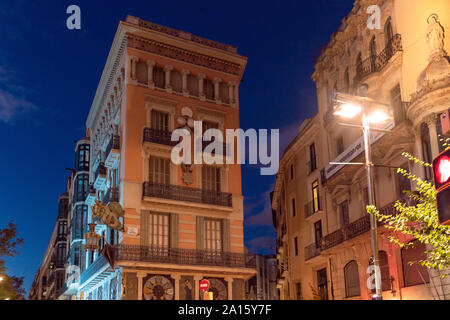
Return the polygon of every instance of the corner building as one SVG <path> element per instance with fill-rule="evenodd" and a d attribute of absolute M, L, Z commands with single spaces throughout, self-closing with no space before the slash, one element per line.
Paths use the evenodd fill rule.
<path fill-rule="evenodd" d="M 372 254 L 369 217 L 365 209 L 368 202 L 365 167 L 353 165 L 341 166 L 328 164 L 332 162 L 364 162 L 364 150 L 361 130 L 338 125 L 344 121 L 334 116 L 330 94 L 335 91 L 358 95 L 358 88 L 364 83 L 368 85 L 367 95 L 390 106 L 393 119 L 380 126 L 393 131 L 388 134 L 372 132 L 372 160 L 374 164 L 375 203 L 385 213 L 397 214 L 394 205 L 396 200 L 410 201 L 403 196 L 402 190 L 414 190 L 415 185 L 396 173 L 396 168 L 404 168 L 428 180 L 432 179 L 431 172 L 401 156 L 402 152 L 408 152 L 428 162 L 442 150 L 438 137 L 442 132 L 438 115 L 450 107 L 450 66 L 449 62 L 450 40 L 446 32 L 450 26 L 450 2 L 443 0 L 426 1 L 416 0 L 356 0 L 351 13 L 343 19 L 340 28 L 336 31 L 316 62 L 312 79 L 316 83 L 318 102 L 318 113 L 301 126 L 298 135 L 283 155 L 272 198 L 274 222 L 278 232 L 277 251 L 279 270 L 278 288 L 282 299 L 371 299 L 373 292 L 366 285 L 369 276 L 366 271 L 371 262 Z M 426 247 L 422 245 L 406 250 L 388 242 L 389 231 L 379 224 L 378 236 L 383 295 L 383 299 L 449 299 L 450 280 L 439 278 L 439 273 L 409 262 L 424 259 Z M 381 10 L 381 29 L 367 29 L 367 7 L 377 4 Z M 403 241 L 415 241 L 404 236 Z"/>
<path fill-rule="evenodd" d="M 243 226 L 243 203 L 240 165 L 209 165 L 177 166 L 171 160 L 171 150 L 176 143 L 171 141 L 171 132 L 194 121 L 202 121 L 203 129 L 216 128 L 222 130 L 239 128 L 239 85 L 248 59 L 237 53 L 237 48 L 199 37 L 189 33 L 169 28 L 129 16 L 120 22 L 86 123 L 90 141 L 90 165 L 88 194 L 85 203 L 88 208 L 87 223 L 92 222 L 91 206 L 97 200 L 107 204 L 113 201 L 121 204 L 124 210 L 124 230 L 113 230 L 98 222 L 95 228 L 102 241 L 116 247 L 114 263 L 110 264 L 103 254 L 88 251 L 83 257 L 85 266 L 75 295 L 78 299 L 99 300 L 200 299 L 199 280 L 209 278 L 214 299 L 245 299 L 245 281 L 257 273 L 254 266 L 247 261 L 244 251 Z"/>

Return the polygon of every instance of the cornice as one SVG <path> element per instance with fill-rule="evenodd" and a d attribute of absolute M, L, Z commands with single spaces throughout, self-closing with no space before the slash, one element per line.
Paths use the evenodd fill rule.
<path fill-rule="evenodd" d="M 126 34 L 128 48 L 132 48 L 148 52 L 173 59 L 197 65 L 199 66 L 234 75 L 239 76 L 241 75 L 241 65 L 221 59 L 198 53 L 167 44 L 154 40 L 149 39 L 129 33 Z"/>

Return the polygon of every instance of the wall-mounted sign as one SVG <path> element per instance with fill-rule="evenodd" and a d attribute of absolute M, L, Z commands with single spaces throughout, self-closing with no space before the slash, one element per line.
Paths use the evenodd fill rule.
<path fill-rule="evenodd" d="M 350 146 L 343 152 L 331 162 L 350 162 L 358 156 L 364 151 L 364 146 L 363 137 L 360 137 L 357 141 Z M 330 164 L 325 167 L 325 175 L 326 179 L 329 179 L 341 169 L 345 165 Z M 385 133 L 377 131 L 371 131 L 370 138 L 372 144 L 379 140 Z M 386 130 L 390 130 L 396 125 L 392 122 L 383 129 Z"/>

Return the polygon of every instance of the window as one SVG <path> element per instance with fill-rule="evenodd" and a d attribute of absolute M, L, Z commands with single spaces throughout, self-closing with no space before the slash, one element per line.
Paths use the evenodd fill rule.
<path fill-rule="evenodd" d="M 355 260 L 351 260 L 344 268 L 345 287 L 346 293 L 346 297 L 352 297 L 359 296 L 360 294 L 360 284 L 359 279 L 358 266 Z"/>
<path fill-rule="evenodd" d="M 402 101 L 400 85 L 398 83 L 390 92 L 391 106 L 392 104 L 393 109 L 395 124 L 397 125 L 406 119 L 405 111 L 403 107 L 403 103 Z"/>
<path fill-rule="evenodd" d="M 340 155 L 343 151 L 344 153 L 344 145 L 343 136 L 339 136 L 336 141 L 336 149 L 337 147 L 336 152 L 337 152 L 336 155 Z"/>
<path fill-rule="evenodd" d="M 348 199 L 340 204 L 341 217 L 342 225 L 345 226 L 349 224 L 349 214 Z"/>
<path fill-rule="evenodd" d="M 389 268 L 388 259 L 387 253 L 384 251 L 379 251 L 379 263 L 381 275 L 382 289 L 382 291 L 386 291 L 391 289 L 391 284 Z M 371 258 L 369 262 L 370 265 L 374 264 L 373 263 L 373 258 Z M 374 287 L 375 285 L 375 279 L 372 280 Z M 376 289 L 372 289 L 373 294 L 374 293 Z"/>
<path fill-rule="evenodd" d="M 82 239 L 84 234 L 86 223 L 88 207 L 87 205 L 76 205 L 75 207 L 73 216 L 71 224 L 72 226 L 72 238 L 75 239 Z"/>
<path fill-rule="evenodd" d="M 296 215 L 296 203 L 295 198 L 292 198 L 292 204 L 291 202 L 292 206 L 292 216 L 295 217 Z"/>
<path fill-rule="evenodd" d="M 213 219 L 209 219 L 205 218 L 204 222 L 205 230 L 205 249 L 209 251 L 215 251 L 219 252 L 222 251 L 222 238 L 221 221 L 219 220 Z"/>
<path fill-rule="evenodd" d="M 321 220 L 320 220 L 314 223 L 314 230 L 315 240 L 316 248 L 320 248 L 320 245 L 322 237 L 322 227 Z"/>
<path fill-rule="evenodd" d="M 141 61 L 139 61 L 136 65 L 136 74 L 137 82 L 143 84 L 147 84 L 148 82 L 148 76 L 147 65 L 145 62 Z"/>
<path fill-rule="evenodd" d="M 162 184 L 169 185 L 170 183 L 170 159 L 161 158 L 157 157 L 150 157 L 149 162 L 149 182 L 157 184 Z"/>
<path fill-rule="evenodd" d="M 171 84 L 173 91 L 181 93 L 182 91 L 182 76 L 180 72 L 176 70 L 172 70 L 171 73 L 170 78 Z"/>
<path fill-rule="evenodd" d="M 421 128 L 422 149 L 423 155 L 423 160 L 428 163 L 432 163 L 431 143 L 429 129 L 426 123 L 422 123 Z M 429 167 L 425 167 L 425 178 L 426 180 L 430 180 L 432 179 L 432 175 L 431 168 Z"/>
<path fill-rule="evenodd" d="M 370 56 L 372 61 L 375 62 L 375 60 L 377 53 L 377 49 L 376 40 L 375 36 L 373 36 L 370 42 L 369 48 L 370 50 Z"/>
<path fill-rule="evenodd" d="M 59 243 L 57 249 L 57 262 L 59 265 L 60 266 L 64 263 L 66 256 L 65 258 L 66 252 L 66 244 L 64 243 Z"/>
<path fill-rule="evenodd" d="M 164 89 L 165 87 L 165 71 L 160 67 L 154 66 L 153 69 L 153 80 L 155 84 L 156 87 Z"/>
<path fill-rule="evenodd" d="M 443 152 L 445 149 L 444 142 L 439 140 L 444 139 L 446 138 L 443 136 L 441 120 L 440 121 L 440 117 L 436 117 L 436 123 L 437 137 L 439 148 L 439 153 Z"/>
<path fill-rule="evenodd" d="M 347 67 L 344 74 L 344 78 L 345 92 L 347 92 L 347 94 L 350 90 L 350 85 L 349 70 Z"/>
<path fill-rule="evenodd" d="M 297 283 L 296 284 L 296 299 L 299 300 L 303 300 L 302 296 L 301 287 L 301 283 L 299 282 Z"/>
<path fill-rule="evenodd" d="M 168 113 L 160 112 L 161 111 L 152 110 L 151 113 L 151 128 L 154 129 L 167 132 L 168 130 L 169 132 L 169 127 L 168 120 L 169 122 L 169 117 Z"/>
<path fill-rule="evenodd" d="M 229 89 L 227 84 L 223 82 L 221 82 L 219 86 L 219 90 L 220 100 L 224 103 L 230 104 L 229 95 Z"/>
<path fill-rule="evenodd" d="M 214 84 L 211 80 L 207 79 L 205 79 L 203 80 L 204 86 L 204 93 L 206 97 L 206 99 L 213 100 L 215 100 L 214 89 Z"/>
<path fill-rule="evenodd" d="M 148 215 L 148 243 L 145 245 L 151 246 L 157 248 L 169 248 L 169 215 L 165 214 L 159 214 L 153 213 Z"/>
<path fill-rule="evenodd" d="M 317 211 L 321 210 L 320 206 L 319 189 L 319 184 L 318 180 L 317 180 L 312 183 L 312 213 L 316 213 Z"/>
<path fill-rule="evenodd" d="M 294 166 L 292 163 L 290 166 L 290 180 L 293 180 L 294 178 Z"/>
<path fill-rule="evenodd" d="M 87 174 L 79 174 L 76 179 L 76 185 L 75 187 L 76 189 L 74 193 L 74 202 L 83 201 L 84 201 L 87 195 L 88 187 L 88 183 L 89 175 Z"/>
<path fill-rule="evenodd" d="M 82 144 L 78 146 L 78 149 L 76 153 L 75 167 L 77 171 L 88 171 L 89 169 L 90 144 Z"/>
<path fill-rule="evenodd" d="M 401 250 L 404 281 L 405 288 L 407 286 L 422 285 L 420 284 L 429 283 L 430 280 L 427 268 L 417 262 L 426 259 L 426 249 L 425 245 L 420 243 L 416 240 L 408 249 L 402 248 Z M 409 262 L 416 262 L 411 265 L 410 266 Z"/>
<path fill-rule="evenodd" d="M 386 21 L 384 29 L 385 37 L 385 43 L 387 47 L 391 42 L 393 38 L 393 34 L 392 21 L 390 17 Z"/>
<path fill-rule="evenodd" d="M 116 243 L 116 233 L 114 229 L 109 229 L 109 241 L 110 245 L 115 245 Z"/>
<path fill-rule="evenodd" d="M 319 295 L 321 300 L 328 300 L 328 294 L 327 277 L 327 273 L 326 269 L 322 269 L 317 271 L 317 275 L 318 291 Z"/>
<path fill-rule="evenodd" d="M 295 256 L 298 256 L 298 237 L 294 237 L 294 248 Z"/>
<path fill-rule="evenodd" d="M 198 98 L 199 93 L 199 89 L 198 87 L 199 81 L 196 76 L 192 75 L 188 75 L 187 80 L 187 88 L 191 96 L 197 96 Z"/>
<path fill-rule="evenodd" d="M 312 143 L 309 148 L 310 154 L 310 171 L 312 172 L 316 170 L 317 168 L 317 161 L 316 156 L 315 145 L 316 144 Z"/>
<path fill-rule="evenodd" d="M 212 166 L 204 165 L 202 167 L 202 189 L 205 190 L 220 192 L 221 189 L 220 184 L 221 179 L 220 172 L 220 168 Z"/>
<path fill-rule="evenodd" d="M 401 174 L 397 174 L 397 180 L 399 193 L 398 196 L 400 197 L 404 195 L 403 191 L 407 190 L 410 191 L 411 191 L 411 184 L 409 179 Z M 408 170 L 408 164 L 406 163 L 400 168 L 407 170 Z"/>
<path fill-rule="evenodd" d="M 58 225 L 58 237 L 64 237 L 66 236 L 67 226 L 67 222 L 65 221 L 60 221 Z"/>
<path fill-rule="evenodd" d="M 356 65 L 357 73 L 361 73 L 362 71 L 362 57 L 361 52 L 359 52 L 356 59 Z"/>

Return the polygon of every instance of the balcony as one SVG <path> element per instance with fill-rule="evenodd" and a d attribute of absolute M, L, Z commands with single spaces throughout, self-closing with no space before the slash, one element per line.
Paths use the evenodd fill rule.
<path fill-rule="evenodd" d="M 280 270 L 279 270 L 281 274 L 281 278 L 286 278 L 288 275 L 288 258 L 289 257 L 285 256 L 280 263 Z"/>
<path fill-rule="evenodd" d="M 314 214 L 322 210 L 321 201 L 320 197 L 319 199 L 318 197 L 317 202 L 313 200 L 305 204 L 305 219 L 309 218 L 310 217 Z"/>
<path fill-rule="evenodd" d="M 314 243 L 304 248 L 305 250 L 305 261 L 311 260 L 311 259 L 320 255 L 320 245 Z"/>
<path fill-rule="evenodd" d="M 105 166 L 103 162 L 101 162 L 98 166 L 94 174 L 94 188 L 99 190 L 103 190 L 105 188 L 106 184 L 106 173 L 107 171 Z"/>
<path fill-rule="evenodd" d="M 171 141 L 171 138 L 172 132 L 151 128 L 146 127 L 144 130 L 143 135 L 143 139 L 144 143 L 147 142 L 161 144 L 169 146 L 174 146 L 178 144 L 178 141 Z"/>
<path fill-rule="evenodd" d="M 93 185 L 91 184 L 90 186 L 89 184 L 87 196 L 85 202 L 85 204 L 90 206 L 94 205 L 96 197 L 96 191 Z"/>
<path fill-rule="evenodd" d="M 103 201 L 106 205 L 110 203 L 111 202 L 119 202 L 119 189 L 117 188 L 109 188 L 107 192 L 104 197 Z"/>
<path fill-rule="evenodd" d="M 217 266 L 223 267 L 242 268 L 256 268 L 256 263 L 254 259 L 248 259 L 246 254 L 226 252 L 219 252 L 202 250 L 175 248 L 170 248 L 134 245 L 120 245 L 116 247 L 117 253 L 117 260 L 163 263 L 186 265 Z"/>
<path fill-rule="evenodd" d="M 113 135 L 106 149 L 106 156 L 105 165 L 106 167 L 111 169 L 116 168 L 118 164 L 120 159 L 120 136 L 116 135 Z"/>
<path fill-rule="evenodd" d="M 357 83 L 361 81 L 366 77 L 376 72 L 380 71 L 387 65 L 390 60 L 397 52 L 402 51 L 402 40 L 400 34 L 396 34 L 387 45 L 383 51 L 377 55 L 372 56 L 366 59 L 359 63 L 356 67 L 356 75 L 353 82 Z"/>
<path fill-rule="evenodd" d="M 325 250 L 333 247 L 340 244 L 345 241 L 356 237 L 370 231 L 370 215 L 366 213 L 363 217 L 325 236 L 322 240 L 321 246 L 321 250 Z M 395 205 L 396 201 L 395 201 L 379 209 L 380 213 L 383 214 L 393 215 L 397 214 L 397 211 L 394 205 Z M 402 202 L 406 203 L 409 201 L 406 199 L 401 199 Z M 383 223 L 378 222 L 378 225 L 383 225 Z M 414 205 L 411 202 L 407 205 Z"/>
<path fill-rule="evenodd" d="M 91 264 L 88 267 L 80 276 L 80 286 L 87 284 L 88 288 L 94 286 L 102 280 L 112 272 L 112 270 L 109 264 L 106 259 L 103 255 L 99 255 L 95 261 Z M 103 276 L 99 277 L 100 274 L 103 274 Z"/>
<path fill-rule="evenodd" d="M 232 194 L 215 191 L 171 185 L 162 184 L 156 183 L 144 182 L 143 187 L 143 197 L 150 197 L 161 198 L 180 201 L 194 202 L 197 203 L 215 205 L 228 207 L 232 207 Z"/>

